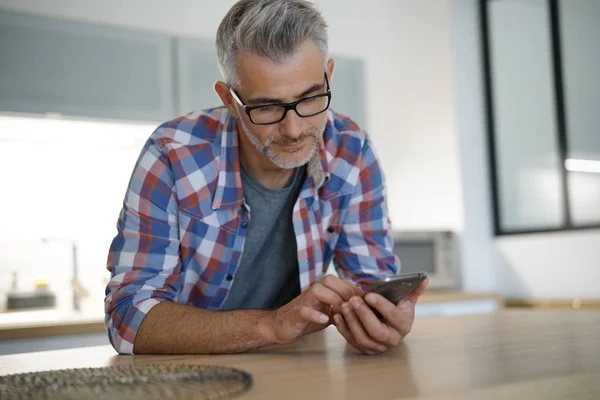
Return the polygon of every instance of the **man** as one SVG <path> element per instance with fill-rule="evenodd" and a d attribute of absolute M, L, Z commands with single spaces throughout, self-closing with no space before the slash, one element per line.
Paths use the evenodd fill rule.
<path fill-rule="evenodd" d="M 225 106 L 195 113 L 168 122 L 159 127 L 148 140 L 135 167 L 118 222 L 118 233 L 112 243 L 108 261 L 111 278 L 106 291 L 106 322 L 111 342 L 119 353 L 223 353 L 240 352 L 271 344 L 282 344 L 334 324 L 349 343 L 365 354 L 377 354 L 397 345 L 413 326 L 415 301 L 425 288 L 426 281 L 398 306 L 373 293 L 363 299 L 363 290 L 379 279 L 399 272 L 399 260 L 392 252 L 383 176 L 368 136 L 352 121 L 329 110 L 334 62 L 328 58 L 326 23 L 311 3 L 301 0 L 241 0 L 232 7 L 218 28 L 216 45 L 219 65 L 225 81 L 215 83 L 215 90 Z M 332 258 L 341 279 L 325 273 Z M 380 322 L 365 302 L 377 309 L 388 322 Z"/>

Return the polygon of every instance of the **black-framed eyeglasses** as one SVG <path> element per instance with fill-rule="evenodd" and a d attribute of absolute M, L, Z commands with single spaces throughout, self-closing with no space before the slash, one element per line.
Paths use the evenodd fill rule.
<path fill-rule="evenodd" d="M 331 97 L 331 91 L 326 73 L 324 73 L 327 92 L 304 98 L 294 102 L 288 103 L 282 103 L 252 106 L 247 106 L 233 88 L 229 88 L 231 93 L 234 98 L 240 105 L 248 116 L 252 123 L 258 125 L 266 125 L 278 123 L 285 118 L 289 110 L 294 110 L 299 117 L 306 118 L 314 116 L 324 112 L 329 108 Z"/>

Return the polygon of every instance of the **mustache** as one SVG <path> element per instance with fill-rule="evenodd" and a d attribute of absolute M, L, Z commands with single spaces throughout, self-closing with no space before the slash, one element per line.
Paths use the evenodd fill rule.
<path fill-rule="evenodd" d="M 319 131 L 316 129 L 309 129 L 304 133 L 297 137 L 293 138 L 286 136 L 279 137 L 277 141 L 273 140 L 268 144 L 290 145 L 298 143 L 308 138 L 314 137 L 316 140 L 320 139 Z"/>

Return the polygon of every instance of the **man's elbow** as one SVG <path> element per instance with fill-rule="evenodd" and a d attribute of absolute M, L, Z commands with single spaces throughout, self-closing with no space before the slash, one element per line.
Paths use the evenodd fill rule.
<path fill-rule="evenodd" d="M 138 299 L 137 296 L 126 296 L 121 301 L 114 304 L 107 302 L 106 309 L 105 324 L 110 342 L 115 350 L 120 354 L 130 355 L 134 353 L 134 345 L 137 334 L 140 327 L 147 314 L 153 307 L 166 299 L 159 297 L 152 297 L 149 293 L 145 293 L 142 299 Z"/>
<path fill-rule="evenodd" d="M 121 319 L 115 317 L 114 313 L 110 314 L 107 314 L 105 320 L 105 325 L 107 330 L 108 338 L 112 346 L 118 354 L 123 355 L 133 355 L 133 342 L 127 340 L 120 333 L 121 326 L 123 322 L 117 320 Z"/>

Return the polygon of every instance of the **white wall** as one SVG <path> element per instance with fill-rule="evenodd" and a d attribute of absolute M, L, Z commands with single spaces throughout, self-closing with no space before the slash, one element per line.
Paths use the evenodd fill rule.
<path fill-rule="evenodd" d="M 506 297 L 515 298 L 535 298 L 539 299 L 552 298 L 589 298 L 600 299 L 600 230 L 575 232 L 545 234 L 504 237 L 496 240 L 496 249 L 495 258 L 497 274 L 498 287 Z"/>
<path fill-rule="evenodd" d="M 436 0 L 416 1 L 390 1 L 384 2 L 386 36 L 369 38 L 365 47 L 371 46 L 368 41 L 383 41 L 380 52 L 372 57 L 371 83 L 376 79 L 370 98 L 373 125 L 371 131 L 376 140 L 384 168 L 387 174 L 392 221 L 395 227 L 406 229 L 447 229 L 462 230 L 463 218 L 457 137 L 455 122 L 453 90 L 451 27 L 449 2 Z M 375 20 L 375 25 L 382 22 Z"/>
<path fill-rule="evenodd" d="M 87 0 L 0 0 L 0 7 L 4 9 L 90 22 L 161 32 L 183 35 L 205 37 L 213 37 L 219 23 L 235 0 L 174 0 L 167 3 L 162 0 L 130 0 L 126 1 L 112 0 L 99 1 Z"/>
<path fill-rule="evenodd" d="M 478 8 L 475 0 L 452 0 L 452 44 L 453 80 L 454 84 L 453 88 L 456 128 L 460 153 L 460 175 L 464 215 L 464 225 L 462 233 L 461 259 L 463 289 L 471 291 L 490 291 L 497 290 L 493 254 L 494 246 L 492 221 L 490 207 L 491 202 L 489 178 L 490 174 L 486 139 L 483 94 L 483 79 L 481 61 Z"/>

